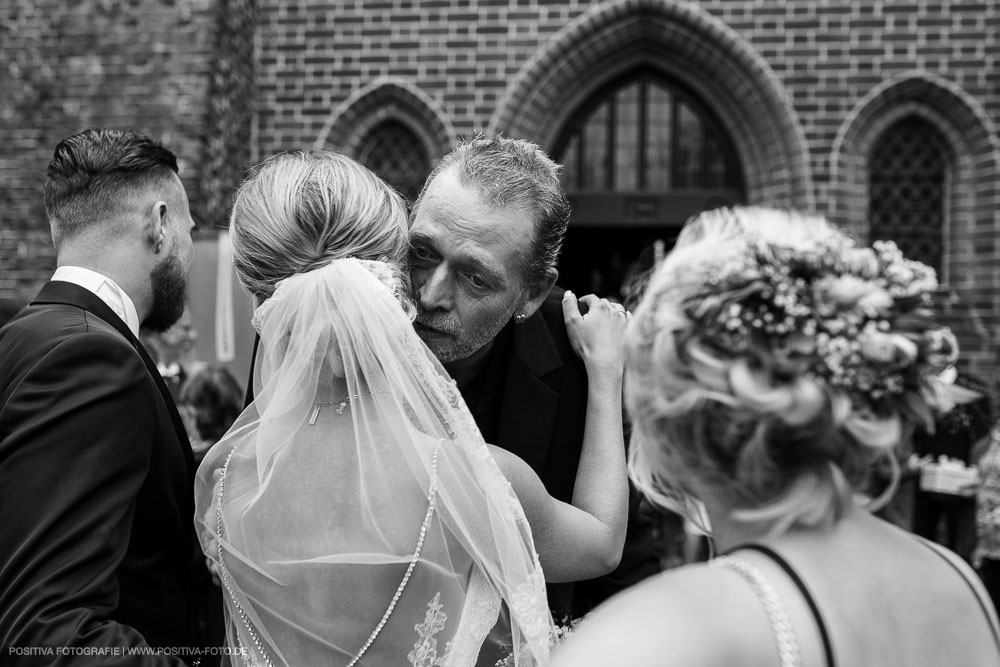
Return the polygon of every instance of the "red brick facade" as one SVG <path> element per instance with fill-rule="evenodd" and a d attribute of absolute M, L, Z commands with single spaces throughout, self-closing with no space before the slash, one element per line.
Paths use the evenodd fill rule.
<path fill-rule="evenodd" d="M 282 149 L 327 146 L 355 155 L 368 133 L 382 119 L 398 120 L 420 138 L 433 160 L 461 137 L 483 130 L 530 138 L 550 150 L 573 111 L 597 90 L 639 67 L 654 69 L 691 90 L 719 118 L 737 148 L 749 202 L 815 209 L 863 235 L 868 227 L 868 162 L 873 144 L 894 121 L 913 114 L 930 123 L 945 140 L 949 179 L 945 208 L 943 278 L 950 289 L 949 312 L 973 371 L 989 380 L 995 372 L 1000 314 L 1000 135 L 1000 3 L 982 0 L 850 0 L 708 0 L 696 3 L 673 0 L 212 0 L 87 0 L 71 11 L 55 0 L 8 0 L 0 10 L 0 146 L 0 296 L 28 296 L 44 280 L 53 263 L 39 198 L 45 163 L 57 139 L 77 129 L 98 124 L 135 126 L 161 137 L 181 155 L 194 209 L 206 227 L 224 224 L 228 190 L 249 163 Z M 233 78 L 240 66 L 251 73 Z"/>

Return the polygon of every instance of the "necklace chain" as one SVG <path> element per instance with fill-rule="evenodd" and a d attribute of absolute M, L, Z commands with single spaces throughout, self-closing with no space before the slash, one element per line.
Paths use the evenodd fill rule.
<path fill-rule="evenodd" d="M 317 402 L 313 403 L 313 409 L 310 416 L 309 425 L 315 425 L 320 411 L 323 407 L 327 407 L 337 405 L 338 407 L 336 411 L 337 415 L 342 415 L 348 404 L 352 401 L 357 400 L 363 396 L 371 396 L 377 394 L 384 394 L 389 392 L 371 391 L 373 392 L 363 392 L 337 400 L 324 402 Z"/>
<path fill-rule="evenodd" d="M 379 623 L 347 667 L 355 667 L 362 657 L 376 640 L 391 616 L 419 560 L 423 545 L 432 520 L 436 505 L 438 485 L 438 462 L 441 443 L 440 439 L 433 450 L 432 461 L 431 479 L 428 491 L 428 506 L 419 531 L 417 542 L 406 571 Z M 221 578 L 237 612 L 266 667 L 274 667 L 231 585 L 228 571 L 223 558 L 222 533 L 222 510 L 224 485 L 230 461 L 237 448 L 251 436 L 250 432 L 236 443 L 224 463 L 219 483 L 216 532 L 217 536 L 217 554 Z M 237 633 L 237 639 L 241 653 L 246 658 L 248 653 Z M 255 656 L 249 653 L 252 665 L 258 664 Z M 338 402 L 332 402 L 324 405 L 331 405 Z"/>

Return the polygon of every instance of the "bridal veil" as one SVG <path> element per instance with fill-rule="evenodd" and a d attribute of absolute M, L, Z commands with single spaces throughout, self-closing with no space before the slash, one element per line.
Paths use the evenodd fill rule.
<path fill-rule="evenodd" d="M 489 452 L 453 382 L 419 338 L 393 292 L 391 272 L 384 263 L 345 258 L 283 280 L 254 316 L 261 338 L 255 373 L 255 400 L 207 456 L 198 473 L 197 502 L 200 540 L 219 570 L 227 610 L 229 642 L 249 664 L 301 666 L 321 665 L 416 665 L 422 667 L 490 665 L 511 654 L 518 666 L 547 662 L 551 627 L 543 577 L 523 510 Z"/>

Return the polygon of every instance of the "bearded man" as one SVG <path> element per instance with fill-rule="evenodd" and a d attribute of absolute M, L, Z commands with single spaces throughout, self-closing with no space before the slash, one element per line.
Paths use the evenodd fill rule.
<path fill-rule="evenodd" d="M 559 179 L 559 167 L 536 145 L 520 139 L 481 136 L 461 144 L 442 159 L 432 172 L 411 214 L 411 281 L 417 308 L 416 331 L 455 380 L 486 441 L 517 454 L 536 471 L 550 495 L 566 503 L 574 497 L 585 424 L 588 387 L 585 367 L 571 347 L 563 315 L 562 290 L 554 287 L 558 276 L 556 265 L 571 209 Z M 638 513 L 639 497 L 633 490 L 630 496 L 628 531 L 620 565 L 612 574 L 582 583 L 549 585 L 549 604 L 557 620 L 584 615 L 608 596 L 660 570 L 652 545 L 650 523 Z"/>
<path fill-rule="evenodd" d="M 180 665 L 184 647 L 195 648 L 192 585 L 199 578 L 193 522 L 193 458 L 183 424 L 156 367 L 137 339 L 140 325 L 155 331 L 169 328 L 184 311 L 187 274 L 193 257 L 192 220 L 175 155 L 153 139 L 131 132 L 97 129 L 83 131 L 60 142 L 48 167 L 44 198 L 57 258 L 57 270 L 35 299 L 0 330 L 0 599 L 0 639 L 4 664 L 48 664 L 70 659 L 75 665 L 106 664 Z"/>

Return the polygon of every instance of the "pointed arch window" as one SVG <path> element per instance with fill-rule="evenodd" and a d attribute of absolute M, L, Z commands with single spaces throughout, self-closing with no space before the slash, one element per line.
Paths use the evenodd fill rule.
<path fill-rule="evenodd" d="M 643 71 L 611 84 L 594 95 L 567 125 L 553 152 L 564 166 L 563 179 L 567 191 L 660 192 L 679 190 L 715 190 L 744 191 L 744 182 L 736 151 L 730 138 L 715 116 L 685 89 L 657 73 Z"/>
<path fill-rule="evenodd" d="M 414 202 L 431 170 L 430 157 L 427 149 L 419 137 L 405 124 L 397 120 L 391 119 L 382 122 L 373 127 L 359 149 L 357 157 L 359 161 L 399 191 L 410 203 Z"/>
<path fill-rule="evenodd" d="M 564 168 L 561 176 L 573 210 L 559 263 L 560 284 L 579 292 L 621 296 L 623 284 L 637 267 L 636 258 L 652 254 L 651 247 L 667 248 L 685 221 L 702 210 L 745 202 L 746 194 L 742 163 L 732 138 L 708 105 L 680 82 L 652 68 L 642 67 L 596 89 L 569 117 L 552 146 L 552 155 Z M 595 247 L 604 249 L 595 255 Z"/>
<path fill-rule="evenodd" d="M 875 143 L 870 156 L 869 171 L 869 218 L 870 240 L 894 240 L 907 258 L 918 260 L 933 267 L 941 276 L 944 252 L 943 248 L 946 204 L 950 168 L 944 141 L 940 133 L 932 124 L 917 116 L 908 116 L 891 125 Z"/>

